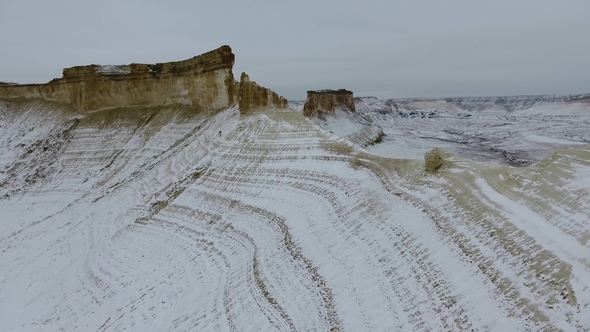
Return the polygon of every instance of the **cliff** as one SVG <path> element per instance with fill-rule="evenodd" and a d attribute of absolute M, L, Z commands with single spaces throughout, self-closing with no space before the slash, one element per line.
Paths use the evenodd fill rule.
<path fill-rule="evenodd" d="M 150 64 L 140 64 L 134 63 L 129 65 L 109 66 L 92 65 L 67 68 L 63 70 L 63 77 L 44 84 L 14 84 L 4 83 L 0 84 L 0 99 L 23 98 L 37 98 L 69 104 L 81 111 L 93 111 L 112 108 L 136 106 L 157 106 L 173 104 L 190 105 L 197 108 L 216 109 L 227 108 L 236 104 L 242 99 L 246 107 L 287 106 L 286 100 L 270 90 L 262 88 L 247 79 L 246 87 L 239 89 L 232 72 L 235 57 L 229 46 L 223 46 L 217 49 L 184 61 Z M 245 98 L 239 98 L 239 90 L 246 94 Z"/>
<path fill-rule="evenodd" d="M 255 82 L 250 80 L 249 76 L 245 73 L 242 73 L 240 78 L 239 91 L 239 105 L 241 113 L 246 113 L 255 108 L 268 107 L 282 107 L 280 108 L 288 107 L 288 103 L 285 98 L 266 88 L 260 86 Z"/>
<path fill-rule="evenodd" d="M 307 91 L 307 99 L 304 105 L 303 112 L 304 115 L 309 117 L 317 115 L 323 112 L 334 115 L 336 106 L 343 107 L 354 112 L 355 108 L 353 98 L 353 92 L 343 89 L 337 90 Z"/>
<path fill-rule="evenodd" d="M 0 98 L 38 98 L 70 104 L 81 111 L 92 111 L 117 107 L 138 106 L 153 106 L 179 103 L 206 108 L 225 108 L 235 103 L 236 95 L 234 78 L 232 72 L 234 56 L 229 46 L 223 46 L 217 49 L 184 61 L 152 64 L 135 64 L 120 66 L 105 66 L 93 65 L 72 67 L 63 70 L 63 77 L 44 84 L 0 85 Z"/>

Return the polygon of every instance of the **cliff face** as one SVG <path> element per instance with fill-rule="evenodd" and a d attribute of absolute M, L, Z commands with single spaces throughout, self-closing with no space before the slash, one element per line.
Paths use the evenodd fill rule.
<path fill-rule="evenodd" d="M 245 73 L 242 73 L 240 78 L 239 91 L 239 105 L 241 113 L 246 113 L 255 108 L 268 107 L 288 107 L 288 103 L 285 98 L 266 88 L 260 86 L 255 82 L 250 80 L 249 76 Z"/>
<path fill-rule="evenodd" d="M 316 116 L 319 112 L 323 112 L 334 115 L 336 106 L 340 106 L 354 112 L 355 108 L 353 98 L 353 92 L 343 89 L 337 90 L 307 91 L 307 99 L 304 105 L 303 112 L 304 115 L 309 117 Z"/>
<path fill-rule="evenodd" d="M 70 104 L 80 111 L 93 111 L 110 108 L 136 106 L 156 106 L 174 104 L 184 104 L 199 108 L 216 109 L 227 108 L 238 103 L 238 97 L 246 110 L 255 107 L 275 106 L 286 107 L 287 101 L 270 90 L 260 87 L 244 74 L 245 83 L 241 89 L 234 79 L 232 71 L 235 56 L 229 46 L 223 46 L 217 49 L 184 61 L 152 64 L 135 64 L 119 66 L 108 66 L 90 65 L 63 69 L 63 77 L 44 84 L 0 84 L 0 99 L 21 98 L 38 98 Z M 239 98 L 238 92 L 242 92 L 243 98 Z"/>

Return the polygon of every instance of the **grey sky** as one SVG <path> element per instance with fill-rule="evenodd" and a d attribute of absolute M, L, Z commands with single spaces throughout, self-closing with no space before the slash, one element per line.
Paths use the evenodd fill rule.
<path fill-rule="evenodd" d="M 590 1 L 554 0 L 436 1 L 311 1 L 251 0 L 238 3 L 234 1 L 124 1 L 36 0 L 20 1 L 0 0 L 0 81 L 23 83 L 42 83 L 61 76 L 61 68 L 94 63 L 101 64 L 153 63 L 181 60 L 229 44 L 236 55 L 235 77 L 245 70 L 255 81 L 291 99 L 304 99 L 306 89 L 346 88 L 354 91 L 356 96 L 371 95 L 383 98 L 408 97 L 513 95 L 518 94 L 561 94 L 590 92 Z"/>

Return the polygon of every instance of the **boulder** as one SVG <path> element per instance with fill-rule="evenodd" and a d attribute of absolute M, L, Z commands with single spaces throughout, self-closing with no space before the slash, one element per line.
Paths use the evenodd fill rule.
<path fill-rule="evenodd" d="M 427 170 L 432 172 L 438 169 L 443 164 L 443 160 L 440 154 L 440 150 L 437 148 L 433 149 L 433 150 L 426 152 L 424 159 L 425 159 L 425 165 L 427 169 Z"/>

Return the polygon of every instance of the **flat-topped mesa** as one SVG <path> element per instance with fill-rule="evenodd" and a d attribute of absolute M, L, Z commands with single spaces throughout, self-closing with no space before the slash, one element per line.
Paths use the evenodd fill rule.
<path fill-rule="evenodd" d="M 209 72 L 221 69 L 232 69 L 235 60 L 235 56 L 232 52 L 229 46 L 225 45 L 217 49 L 186 60 L 166 63 L 146 64 L 133 63 L 129 65 L 123 65 L 115 66 L 111 65 L 105 66 L 95 65 L 79 66 L 63 69 L 63 79 L 70 81 L 78 81 L 85 80 L 92 77 L 106 77 L 111 79 L 138 78 L 159 78 L 178 75 L 188 74 L 197 74 Z"/>
<path fill-rule="evenodd" d="M 308 117 L 315 116 L 322 113 L 334 114 L 337 106 L 345 108 L 351 111 L 356 112 L 353 99 L 353 92 L 345 89 L 340 89 L 338 90 L 329 90 L 307 91 L 307 98 L 303 110 L 303 114 Z"/>
<path fill-rule="evenodd" d="M 64 69 L 62 78 L 53 80 L 45 84 L 0 84 L 0 98 L 41 98 L 70 104 L 81 111 L 92 111 L 111 108 L 134 106 L 155 106 L 173 104 L 182 104 L 191 105 L 198 108 L 217 109 L 227 108 L 237 103 L 237 86 L 232 71 L 235 57 L 230 47 L 226 45 L 217 49 L 184 61 L 150 64 L 134 64 L 118 66 L 107 66 L 93 65 L 73 67 Z"/>
<path fill-rule="evenodd" d="M 256 82 L 250 80 L 250 79 L 246 73 L 242 73 L 240 78 L 239 91 L 239 104 L 240 112 L 243 114 L 247 113 L 253 109 L 267 107 L 274 107 L 283 108 L 288 107 L 288 103 L 286 99 L 267 88 L 259 86 Z"/>

